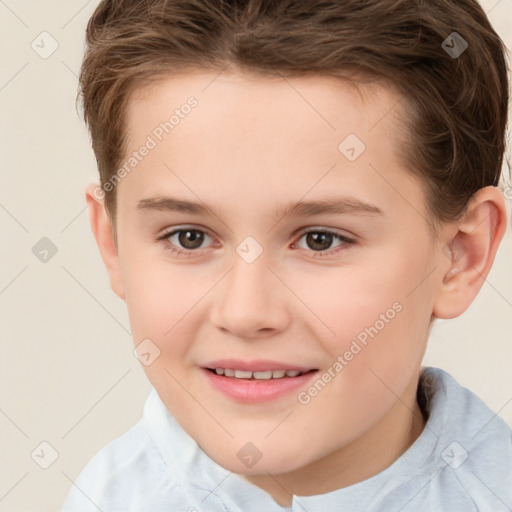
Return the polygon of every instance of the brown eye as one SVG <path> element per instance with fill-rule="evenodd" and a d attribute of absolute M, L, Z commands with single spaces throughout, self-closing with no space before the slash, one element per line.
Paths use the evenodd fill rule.
<path fill-rule="evenodd" d="M 199 252 L 196 250 L 201 248 L 206 238 L 210 238 L 212 237 L 202 230 L 189 228 L 190 229 L 184 228 L 180 229 L 176 229 L 167 232 L 158 238 L 159 241 L 162 241 L 169 245 L 173 252 L 188 254 L 186 253 Z"/>
<path fill-rule="evenodd" d="M 311 229 L 303 233 L 299 241 L 296 245 L 302 249 L 307 250 L 313 257 L 322 256 L 330 256 L 349 248 L 351 246 L 355 245 L 356 240 L 335 232 L 323 229 Z"/>
<path fill-rule="evenodd" d="M 332 244 L 334 236 L 330 233 L 324 232 L 310 232 L 306 234 L 306 242 L 309 248 L 315 251 L 320 251 L 329 249 Z"/>
<path fill-rule="evenodd" d="M 204 233 L 200 231 L 196 230 L 183 230 L 178 232 L 178 240 L 183 248 L 191 250 L 196 249 L 200 247 L 204 239 Z"/>

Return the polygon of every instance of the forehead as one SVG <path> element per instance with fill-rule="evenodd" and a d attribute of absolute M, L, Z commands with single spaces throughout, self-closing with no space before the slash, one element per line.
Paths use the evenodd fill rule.
<path fill-rule="evenodd" d="M 313 128 L 304 132 L 312 139 L 312 132 L 320 131 L 319 135 L 327 136 L 337 131 L 339 136 L 348 128 L 358 131 L 362 138 L 366 131 L 372 131 L 378 124 L 382 124 L 389 137 L 399 133 L 400 127 L 394 122 L 397 114 L 401 113 L 400 104 L 405 102 L 388 81 L 376 80 L 363 82 L 319 75 L 288 77 L 219 72 L 196 71 L 183 74 L 160 77 L 148 85 L 135 88 L 128 102 L 126 121 L 135 136 L 138 131 L 136 125 L 146 132 L 150 129 L 151 124 L 167 120 L 173 112 L 168 109 L 179 110 L 190 97 L 195 97 L 200 107 L 194 111 L 195 125 L 198 129 L 201 123 L 220 121 L 224 124 L 229 123 L 243 131 L 254 127 L 258 121 L 265 121 L 286 129 L 284 134 L 299 135 L 300 128 Z M 293 123 L 298 120 L 303 121 L 298 125 Z M 145 119 L 150 124 L 144 125 Z"/>
<path fill-rule="evenodd" d="M 289 200 L 298 199 L 306 193 L 321 196 L 337 188 L 343 188 L 342 192 L 357 192 L 363 201 L 380 187 L 380 201 L 391 205 L 398 200 L 397 189 L 403 189 L 398 195 L 418 196 L 418 208 L 422 210 L 423 198 L 418 195 L 418 183 L 401 164 L 397 149 L 407 130 L 402 119 L 403 98 L 383 81 L 356 85 L 334 77 L 314 76 L 289 78 L 219 73 L 196 72 L 162 78 L 148 86 L 135 90 L 128 104 L 126 118 L 128 156 L 151 137 L 156 145 L 138 166 L 138 170 L 120 184 L 121 190 L 132 181 L 131 195 L 154 197 L 164 182 L 180 182 L 179 186 L 189 199 L 196 199 L 190 193 L 208 190 L 208 197 L 218 203 L 224 200 L 223 194 L 254 195 L 268 196 L 270 202 L 273 192 L 286 192 Z"/>
<path fill-rule="evenodd" d="M 221 158 L 225 165 L 232 164 L 239 168 L 241 163 L 236 160 L 250 156 L 256 163 L 267 168 L 279 164 L 301 162 L 319 166 L 338 158 L 347 149 L 346 157 L 352 164 L 351 142 L 356 143 L 356 153 L 370 148 L 381 157 L 397 157 L 397 149 L 407 132 L 402 115 L 403 98 L 383 81 L 359 83 L 318 75 L 291 78 L 204 72 L 206 71 L 163 77 L 149 85 L 135 90 L 127 105 L 126 116 L 127 148 L 136 150 L 150 135 L 158 146 L 172 147 L 174 159 L 180 161 L 184 155 L 187 160 Z M 340 146 L 344 141 L 349 147 Z"/>

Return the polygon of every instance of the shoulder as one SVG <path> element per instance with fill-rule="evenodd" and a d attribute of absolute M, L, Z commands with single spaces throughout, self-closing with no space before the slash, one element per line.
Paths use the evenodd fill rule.
<path fill-rule="evenodd" d="M 475 510 L 491 510 L 495 511 L 508 510 L 512 503 L 512 431 L 505 421 L 470 390 L 462 386 L 451 376 L 442 370 L 430 368 L 426 370 L 436 379 L 436 390 L 433 399 L 433 406 L 438 416 L 431 426 L 439 437 L 439 442 L 436 451 L 440 457 L 439 474 L 440 482 L 451 482 L 451 493 L 468 499 L 474 504 Z"/>
<path fill-rule="evenodd" d="M 111 442 L 94 455 L 73 484 L 61 512 L 84 512 L 102 510 L 110 512 L 132 510 L 143 510 L 150 509 L 156 512 L 173 504 L 161 498 L 177 495 L 173 490 L 177 484 L 175 477 L 166 465 L 155 445 L 148 434 L 142 419 L 121 436 Z"/>

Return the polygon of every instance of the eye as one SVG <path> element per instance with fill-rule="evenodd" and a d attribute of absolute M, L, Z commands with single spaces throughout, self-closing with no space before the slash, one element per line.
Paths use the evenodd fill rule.
<path fill-rule="evenodd" d="M 193 228 L 181 228 L 166 232 L 157 238 L 157 240 L 167 242 L 172 253 L 175 253 L 183 255 L 190 256 L 190 253 L 200 249 L 205 239 L 212 239 L 212 237 L 202 230 Z"/>
<path fill-rule="evenodd" d="M 306 249 L 311 249 L 307 252 L 312 252 L 313 257 L 329 256 L 337 253 L 356 243 L 357 242 L 353 239 L 335 232 L 324 229 L 310 229 L 302 234 L 298 242 L 300 242 L 303 238 L 306 244 Z M 183 227 L 182 228 L 174 229 L 167 231 L 156 239 L 165 242 L 172 254 L 189 257 L 195 252 L 202 248 L 203 242 L 208 239 L 214 240 L 206 231 L 199 229 Z M 296 243 L 299 248 L 303 248 L 300 243 Z M 331 248 L 336 240 L 338 244 Z"/>
<path fill-rule="evenodd" d="M 332 255 L 346 249 L 355 243 L 355 240 L 335 232 L 323 229 L 312 229 L 303 233 L 299 241 L 304 239 L 306 246 L 314 252 L 313 257 Z M 336 239 L 339 243 L 335 247 L 335 249 L 328 251 Z M 300 243 L 296 244 L 300 247 Z"/>

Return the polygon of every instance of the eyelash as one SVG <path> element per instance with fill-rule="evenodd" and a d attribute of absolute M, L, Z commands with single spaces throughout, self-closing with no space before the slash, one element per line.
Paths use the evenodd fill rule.
<path fill-rule="evenodd" d="M 323 251 L 317 251 L 309 250 L 306 252 L 311 252 L 314 258 L 320 257 L 331 256 L 337 254 L 355 244 L 356 240 L 326 229 L 309 229 L 302 232 L 298 240 L 311 233 L 332 235 L 334 239 L 336 239 L 342 243 L 335 248 Z M 213 239 L 214 237 L 206 231 L 201 229 L 183 227 L 181 228 L 166 232 L 157 238 L 157 241 L 171 243 L 169 239 L 176 234 L 187 231 L 192 231 L 202 233 Z M 178 248 L 173 244 L 169 249 L 171 254 L 175 254 L 181 257 L 191 257 L 194 253 L 199 252 L 199 249 L 191 250 L 183 250 Z"/>

